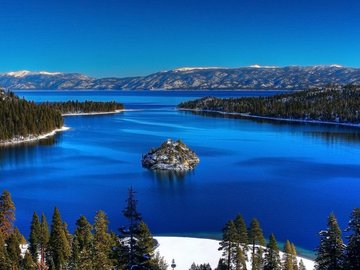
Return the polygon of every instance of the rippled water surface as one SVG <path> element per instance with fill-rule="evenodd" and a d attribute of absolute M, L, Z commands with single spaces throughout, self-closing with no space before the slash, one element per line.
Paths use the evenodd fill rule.
<path fill-rule="evenodd" d="M 58 135 L 54 138 L 35 144 L 0 149 L 0 189 L 9 189 L 17 206 L 17 225 L 27 235 L 32 213 L 44 211 L 50 220 L 53 207 L 57 205 L 72 230 L 76 219 L 83 214 L 92 220 L 96 210 L 103 209 L 109 214 L 112 229 L 116 230 L 123 222 L 122 211 L 129 187 L 133 186 L 137 192 L 139 208 L 152 231 L 156 234 L 194 235 L 209 236 L 219 235 L 223 224 L 240 212 L 248 222 L 253 216 L 259 219 L 266 235 L 274 232 L 280 241 L 290 239 L 299 246 L 313 250 L 318 243 L 317 232 L 326 225 L 326 217 L 333 210 L 343 228 L 353 207 L 360 207 L 360 133 L 358 129 L 342 127 L 308 124 L 296 124 L 228 118 L 217 115 L 201 115 L 175 110 L 175 105 L 181 101 L 209 95 L 234 96 L 275 94 L 272 92 L 153 92 L 85 91 L 74 92 L 18 91 L 18 95 L 37 102 L 74 99 L 115 100 L 125 103 L 126 108 L 135 110 L 113 115 L 66 117 L 65 122 L 71 129 Z M 141 167 L 141 155 L 168 138 L 181 139 L 199 155 L 201 161 L 194 171 L 184 175 L 155 174 Z"/>

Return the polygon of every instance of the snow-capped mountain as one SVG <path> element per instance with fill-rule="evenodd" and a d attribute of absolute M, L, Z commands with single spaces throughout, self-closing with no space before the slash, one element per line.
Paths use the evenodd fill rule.
<path fill-rule="evenodd" d="M 254 65 L 249 67 L 235 68 L 207 67 L 188 67 L 154 73 L 147 76 L 122 78 L 104 78 L 98 79 L 75 73 L 48 72 L 44 71 L 39 72 L 21 71 L 4 73 L 0 74 L 0 86 L 10 89 L 52 89 L 56 90 L 67 89 L 108 89 L 131 90 L 153 90 L 157 89 L 174 90 L 180 90 L 193 89 L 191 90 L 212 89 L 305 89 L 311 87 L 317 87 L 324 86 L 331 83 L 338 84 L 346 84 L 353 83 L 360 84 L 360 68 L 355 68 L 343 67 L 338 65 L 322 66 L 310 66 L 306 67 L 298 66 L 279 67 L 273 66 L 264 66 Z"/>

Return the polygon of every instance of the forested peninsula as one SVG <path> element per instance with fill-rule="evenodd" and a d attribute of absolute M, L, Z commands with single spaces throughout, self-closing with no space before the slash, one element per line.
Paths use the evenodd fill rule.
<path fill-rule="evenodd" d="M 230 98 L 222 99 L 214 97 L 207 97 L 191 101 L 184 102 L 178 105 L 177 109 L 200 111 L 210 111 L 223 113 L 236 114 L 247 117 L 256 117 L 295 121 L 320 122 L 356 125 L 360 124 L 360 86 L 352 85 L 348 85 L 340 88 L 331 88 L 313 89 L 287 94 L 281 94 L 269 97 L 260 97 Z"/>
<path fill-rule="evenodd" d="M 123 104 L 114 101 L 106 102 L 100 102 L 88 101 L 82 102 L 75 100 L 77 101 L 57 102 L 47 102 L 43 104 L 46 106 L 59 111 L 64 115 L 75 114 L 73 115 L 81 114 L 85 114 L 106 113 L 113 113 L 118 112 L 124 110 Z"/>
<path fill-rule="evenodd" d="M 0 144 L 13 143 L 34 138 L 44 134 L 52 132 L 63 127 L 63 119 L 60 112 L 44 104 L 37 105 L 37 104 L 19 98 L 12 93 L 6 93 L 0 89 Z"/>
<path fill-rule="evenodd" d="M 6 145 L 38 140 L 53 135 L 59 131 L 64 130 L 64 123 L 63 116 L 70 115 L 97 114 L 121 112 L 124 108 L 123 104 L 114 101 L 108 102 L 97 102 L 89 101 L 81 102 L 77 101 L 57 102 L 49 103 L 49 102 L 38 104 L 20 98 L 11 92 L 6 92 L 0 88 L 0 145 Z"/>

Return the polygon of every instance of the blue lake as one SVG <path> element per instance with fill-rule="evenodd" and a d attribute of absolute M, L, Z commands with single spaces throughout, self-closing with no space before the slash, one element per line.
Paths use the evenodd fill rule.
<path fill-rule="evenodd" d="M 0 187 L 11 192 L 17 208 L 17 225 L 27 237 L 33 211 L 44 212 L 50 221 L 54 206 L 58 206 L 64 218 L 72 231 L 76 220 L 82 214 L 93 220 L 96 210 L 103 209 L 109 214 L 111 228 L 115 230 L 125 222 L 122 215 L 128 188 L 133 185 L 139 202 L 139 209 L 154 234 L 200 236 L 219 236 L 226 221 L 241 213 L 248 222 L 255 216 L 259 219 L 266 236 L 273 232 L 281 242 L 289 239 L 299 246 L 312 251 L 318 244 L 317 232 L 326 226 L 326 217 L 333 211 L 338 218 L 340 224 L 344 229 L 352 209 L 360 206 L 360 130 L 355 128 L 308 124 L 296 124 L 228 118 L 217 115 L 200 115 L 176 110 L 175 105 L 182 101 L 210 95 L 222 97 L 233 96 L 268 95 L 276 92 L 243 91 L 235 92 L 162 92 L 76 91 L 53 92 L 47 91 L 15 91 L 18 95 L 37 102 L 75 99 L 82 100 L 116 100 L 124 103 L 127 108 L 136 110 L 113 115 L 65 117 L 65 124 L 72 129 L 38 143 L 0 149 Z M 159 145 L 168 138 L 181 139 L 199 155 L 201 161 L 194 171 L 182 176 L 156 174 L 141 167 L 141 155 L 151 148 Z"/>

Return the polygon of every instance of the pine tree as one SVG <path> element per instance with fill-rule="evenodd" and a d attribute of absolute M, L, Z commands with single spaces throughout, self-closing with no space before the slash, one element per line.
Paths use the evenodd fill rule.
<path fill-rule="evenodd" d="M 279 250 L 274 234 L 271 234 L 270 239 L 269 237 L 269 242 L 266 249 L 265 255 L 265 259 L 264 270 L 280 270 L 281 268 L 281 263 L 280 259 Z"/>
<path fill-rule="evenodd" d="M 306 270 L 305 264 L 304 263 L 302 259 L 301 259 L 299 263 L 299 270 Z"/>
<path fill-rule="evenodd" d="M 288 239 L 285 243 L 284 249 L 283 260 L 283 270 L 294 270 L 293 266 L 292 253 L 292 249 L 291 244 L 289 240 Z"/>
<path fill-rule="evenodd" d="M 236 254 L 238 250 L 237 248 L 239 240 L 239 236 L 234 222 L 231 220 L 229 221 L 228 221 L 223 229 L 223 235 L 222 240 L 219 244 L 220 246 L 218 250 L 223 252 L 222 253 L 223 259 L 223 263 L 226 265 L 228 270 L 233 269 L 233 262 L 236 261 Z"/>
<path fill-rule="evenodd" d="M 154 252 L 156 247 L 156 243 L 148 227 L 145 223 L 144 221 L 140 221 L 136 238 L 137 239 L 135 256 L 137 264 L 140 265 L 145 268 L 152 268 L 153 264 L 156 264 L 153 260 Z"/>
<path fill-rule="evenodd" d="M 299 270 L 297 257 L 297 253 L 296 248 L 294 244 L 295 243 L 291 243 L 291 252 L 292 258 L 293 270 Z"/>
<path fill-rule="evenodd" d="M 106 214 L 102 211 L 98 211 L 95 217 L 94 230 L 94 235 L 92 255 L 93 269 L 97 270 L 98 269 L 111 269 L 113 266 L 113 262 L 110 257 L 112 251 L 112 247 L 114 246 L 113 240 L 108 230 L 108 220 Z"/>
<path fill-rule="evenodd" d="M 48 247 L 50 235 L 49 232 L 49 227 L 46 218 L 45 214 L 43 213 L 41 217 L 40 230 L 39 240 L 40 250 L 40 259 L 38 262 L 38 266 L 39 270 L 45 270 L 47 269 L 46 260 L 45 262 L 46 252 Z"/>
<path fill-rule="evenodd" d="M 21 260 L 21 252 L 20 248 L 21 240 L 15 230 L 8 238 L 6 242 L 7 248 L 7 252 L 11 267 L 10 268 L 11 270 L 15 270 L 19 269 Z"/>
<path fill-rule="evenodd" d="M 72 252 L 71 265 L 72 269 L 85 270 L 92 270 L 92 255 L 91 253 L 93 241 L 92 229 L 92 225 L 88 222 L 85 216 L 81 216 L 76 222 L 76 226 L 77 226 L 75 231 L 74 236 L 72 247 Z"/>
<path fill-rule="evenodd" d="M 236 253 L 235 264 L 235 269 L 238 270 L 245 270 L 247 269 L 246 264 L 247 259 L 248 243 L 249 243 L 248 234 L 245 221 L 244 220 L 240 214 L 238 214 L 234 220 L 234 222 L 237 232 L 238 236 L 238 240 Z"/>
<path fill-rule="evenodd" d="M 39 253 L 41 232 L 41 227 L 40 223 L 39 218 L 36 212 L 34 212 L 32 219 L 30 231 L 30 235 L 29 240 L 30 245 L 29 250 L 33 260 L 36 261 L 37 261 Z"/>
<path fill-rule="evenodd" d="M 47 262 L 50 270 L 61 270 L 66 269 L 71 252 L 67 234 L 59 212 L 58 208 L 55 208 L 52 220 L 51 230 L 49 242 L 48 254 L 48 258 Z"/>
<path fill-rule="evenodd" d="M 161 256 L 159 252 L 156 252 L 154 257 L 153 260 L 154 264 L 153 262 L 153 270 L 166 270 L 168 269 L 168 265 L 164 258 L 164 257 Z"/>
<path fill-rule="evenodd" d="M 263 255 L 263 248 L 261 247 L 265 246 L 265 239 L 261 230 L 260 225 L 257 219 L 253 219 L 250 225 L 250 227 L 248 231 L 249 238 L 249 242 L 252 246 L 252 261 L 251 259 L 252 266 L 252 270 L 260 270 L 262 269 L 263 261 L 262 257 Z"/>
<path fill-rule="evenodd" d="M 352 212 L 348 226 L 349 227 L 345 230 L 351 232 L 346 249 L 345 263 L 346 269 L 352 270 L 359 269 L 360 269 L 360 208 L 355 208 Z"/>
<path fill-rule="evenodd" d="M 128 226 L 126 227 L 119 228 L 120 234 L 119 236 L 120 240 L 117 250 L 117 255 L 118 267 L 122 267 L 126 269 L 130 269 L 137 264 L 135 256 L 136 242 L 136 236 L 138 232 L 140 223 L 142 219 L 140 214 L 137 210 L 137 202 L 135 198 L 135 192 L 131 187 L 128 192 L 128 197 L 126 201 L 126 206 L 123 212 L 124 216 L 128 221 Z"/>
<path fill-rule="evenodd" d="M 345 247 L 341 237 L 341 232 L 334 214 L 331 213 L 328 219 L 328 225 L 327 229 L 320 232 L 320 244 L 317 250 L 317 256 L 315 261 L 316 263 L 316 269 L 321 270 L 339 270 L 343 269 L 344 253 Z"/>
<path fill-rule="evenodd" d="M 32 256 L 29 252 L 26 252 L 23 259 L 21 261 L 21 269 L 24 270 L 35 270 L 37 269 L 36 265 L 37 264 L 33 261 Z"/>
<path fill-rule="evenodd" d="M 14 225 L 13 224 L 15 220 L 15 206 L 12 200 L 10 193 L 6 190 L 4 190 L 0 198 L 0 231 L 6 240 L 12 233 L 14 229 Z"/>
<path fill-rule="evenodd" d="M 8 256 L 7 249 L 6 247 L 4 238 L 1 231 L 0 232 L 0 269 L 9 269 L 10 267 L 10 261 Z"/>

